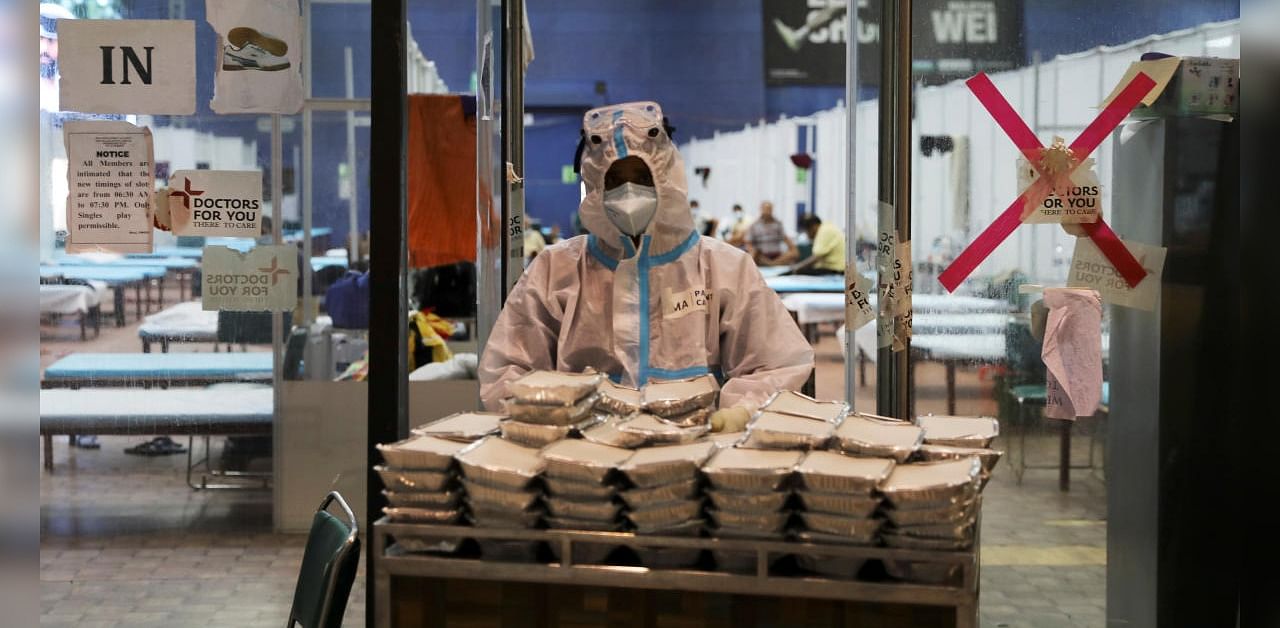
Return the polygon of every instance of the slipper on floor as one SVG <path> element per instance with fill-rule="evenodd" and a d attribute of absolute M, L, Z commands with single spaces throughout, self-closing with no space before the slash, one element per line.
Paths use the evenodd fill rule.
<path fill-rule="evenodd" d="M 179 454 L 186 453 L 186 448 L 167 437 L 157 437 L 152 440 L 124 450 L 126 454 L 149 456 L 155 456 Z"/>

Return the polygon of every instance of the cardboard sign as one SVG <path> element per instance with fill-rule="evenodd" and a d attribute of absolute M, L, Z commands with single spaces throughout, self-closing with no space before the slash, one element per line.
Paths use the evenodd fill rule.
<path fill-rule="evenodd" d="M 1125 241 L 1124 245 L 1149 274 L 1132 289 L 1107 258 L 1089 238 L 1077 238 L 1067 282 L 1067 287 L 1083 287 L 1098 290 L 1104 301 L 1117 305 L 1150 311 L 1154 311 L 1161 284 L 1162 269 L 1167 252 L 1167 248 L 1134 242 Z"/>
<path fill-rule="evenodd" d="M 178 170 L 171 178 L 166 204 L 169 212 L 173 231 L 178 235 L 244 237 L 257 238 L 261 233 L 262 173 L 257 171 Z"/>
<path fill-rule="evenodd" d="M 191 115 L 195 112 L 196 71 L 195 66 L 195 22 L 190 20 L 94 20 L 64 19 L 58 21 L 59 45 L 60 105 L 63 110 L 94 113 Z"/>
<path fill-rule="evenodd" d="M 149 129 L 120 121 L 67 121 L 64 125 L 64 138 L 68 163 L 67 172 L 67 253 L 99 251 L 122 253 L 143 253 L 152 251 L 152 226 L 154 177 L 152 136 Z"/>
<path fill-rule="evenodd" d="M 685 291 L 673 292 L 669 289 L 665 290 L 662 297 L 663 319 L 678 319 L 695 312 L 707 312 L 712 299 L 712 293 L 702 288 L 695 288 Z"/>
<path fill-rule="evenodd" d="M 296 307 L 298 295 L 298 249 L 294 244 L 279 245 L 259 245 L 245 253 L 223 246 L 206 246 L 203 253 L 202 302 L 203 310 L 252 311 L 290 311 Z"/>
<path fill-rule="evenodd" d="M 1066 223 L 1075 224 L 1096 222 L 1102 207 L 1099 181 L 1094 166 L 1094 159 L 1088 158 L 1070 176 L 1073 186 L 1069 188 L 1064 198 L 1052 193 L 1041 201 L 1033 212 L 1026 217 L 1022 222 L 1035 224 L 1050 223 Z M 1040 176 L 1025 158 L 1018 157 L 1017 162 L 1018 186 L 1019 193 L 1025 192 Z"/>
<path fill-rule="evenodd" d="M 217 34 L 217 58 L 214 95 L 210 103 L 211 109 L 220 114 L 243 113 L 265 113 L 294 114 L 300 111 L 305 97 L 302 76 L 302 18 L 294 0 L 206 0 L 207 20 Z"/>
<path fill-rule="evenodd" d="M 876 318 L 875 312 L 870 302 L 871 288 L 871 280 L 859 273 L 855 262 L 846 267 L 845 276 L 847 281 L 846 294 L 846 329 L 851 333 Z"/>

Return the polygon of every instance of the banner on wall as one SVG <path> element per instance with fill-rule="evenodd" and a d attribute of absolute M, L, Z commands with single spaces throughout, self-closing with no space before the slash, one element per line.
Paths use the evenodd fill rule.
<path fill-rule="evenodd" d="M 916 0 L 913 4 L 913 71 L 917 78 L 928 84 L 936 84 L 982 72 L 1009 70 L 1024 64 L 1022 3 L 993 0 Z M 844 0 L 762 0 L 765 72 L 768 85 L 843 85 L 845 81 L 845 42 L 850 39 L 846 26 L 848 3 Z M 859 77 L 862 85 L 879 85 L 881 3 L 864 0 L 847 0 L 855 3 L 858 11 Z"/>
<path fill-rule="evenodd" d="M 119 253 L 146 253 L 152 250 L 152 216 L 154 176 L 152 135 L 149 129 L 121 121 L 66 121 L 63 128 L 67 158 L 66 249 L 68 253 L 103 251 Z"/>
<path fill-rule="evenodd" d="M 218 114 L 252 113 L 294 114 L 300 111 L 305 95 L 303 90 L 301 47 L 302 19 L 295 0 L 206 0 L 207 19 L 217 35 L 217 57 L 214 95 L 210 103 L 211 109 Z"/>
<path fill-rule="evenodd" d="M 196 71 L 195 66 L 195 22 L 190 20 L 93 20 L 63 19 L 58 21 L 59 106 L 66 111 L 109 114 L 158 114 L 189 115 L 195 112 Z"/>

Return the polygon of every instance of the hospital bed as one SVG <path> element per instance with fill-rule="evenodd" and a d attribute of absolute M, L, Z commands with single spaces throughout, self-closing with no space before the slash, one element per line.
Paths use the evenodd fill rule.
<path fill-rule="evenodd" d="M 129 386 L 158 387 L 204 385 L 223 382 L 269 382 L 272 377 L 272 352 L 244 352 L 237 353 L 73 353 L 56 361 L 44 370 L 42 384 L 44 388 L 78 388 L 84 386 Z"/>

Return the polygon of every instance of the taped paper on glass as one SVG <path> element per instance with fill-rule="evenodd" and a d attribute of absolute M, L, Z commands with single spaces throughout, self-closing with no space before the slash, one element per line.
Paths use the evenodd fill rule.
<path fill-rule="evenodd" d="M 67 169 L 66 250 L 70 253 L 99 251 L 119 253 L 146 253 L 152 251 L 154 169 L 152 136 L 149 129 L 120 121 L 65 121 L 64 136 L 68 165 Z"/>
<path fill-rule="evenodd" d="M 895 319 L 894 324 L 893 336 L 891 348 L 895 352 L 903 351 L 908 347 L 912 334 L 912 312 L 909 311 Z"/>
<path fill-rule="evenodd" d="M 911 312 L 913 288 L 913 266 L 910 240 L 896 244 L 893 274 L 893 280 L 896 298 L 892 303 L 892 312 L 896 317 Z"/>
<path fill-rule="evenodd" d="M 850 333 L 875 319 L 876 315 L 870 302 L 871 280 L 860 273 L 856 267 L 856 263 L 851 263 L 846 268 L 845 276 L 847 281 L 846 296 L 846 327 Z"/>
<path fill-rule="evenodd" d="M 895 213 L 892 204 L 881 202 L 878 207 L 878 219 L 879 229 L 877 243 L 877 268 L 880 274 L 880 281 L 884 284 L 886 276 L 891 272 L 897 242 L 896 233 Z"/>
<path fill-rule="evenodd" d="M 1052 223 L 1066 223 L 1075 224 L 1096 222 L 1102 209 L 1100 185 L 1095 169 L 1094 159 L 1090 158 L 1084 161 L 1070 175 L 1071 186 L 1064 190 L 1065 194 L 1061 197 L 1054 191 L 1039 201 L 1032 212 L 1025 217 L 1022 222 L 1035 224 Z M 1024 192 L 1041 176 L 1025 158 L 1019 157 L 1017 161 L 1018 189 L 1020 195 Z M 1028 202 L 1036 201 L 1034 198 L 1027 198 Z"/>
<path fill-rule="evenodd" d="M 1160 291 L 1162 271 L 1167 253 L 1167 248 L 1130 241 L 1123 241 L 1124 245 L 1148 274 L 1132 289 L 1111 262 L 1090 238 L 1077 238 L 1067 282 L 1068 287 L 1091 288 L 1099 292 L 1104 301 L 1116 305 L 1154 312 Z"/>
<path fill-rule="evenodd" d="M 891 347 L 893 343 L 894 327 L 894 321 L 892 316 L 884 315 L 883 311 L 877 320 L 877 348 L 884 348 Z"/>
<path fill-rule="evenodd" d="M 296 114 L 301 108 L 305 97 L 302 76 L 302 18 L 294 0 L 206 0 L 207 20 L 217 35 L 217 58 L 214 93 L 209 106 L 218 114 L 246 113 Z"/>
<path fill-rule="evenodd" d="M 256 238 L 261 234 L 262 172 L 258 171 L 178 170 L 170 178 L 171 188 L 164 203 L 169 215 L 173 232 L 178 235 L 238 237 Z"/>
<path fill-rule="evenodd" d="M 1045 417 L 1074 420 L 1076 416 L 1090 416 L 1095 413 L 1101 398 L 1102 375 L 1101 338 L 1101 300 L 1098 292 L 1090 289 L 1068 288 L 1046 288 L 1044 295 L 1045 303 L 1050 309 L 1042 349 L 1042 357 L 1047 371 Z"/>
<path fill-rule="evenodd" d="M 60 19 L 58 25 L 59 105 L 65 111 L 112 114 L 156 114 L 189 115 L 195 112 L 196 71 L 195 64 L 195 22 L 190 20 L 98 20 Z"/>
<path fill-rule="evenodd" d="M 157 188 L 153 195 L 153 227 L 159 230 L 168 232 L 172 232 L 172 220 L 169 211 L 169 196 L 170 190 L 167 188 Z"/>
<path fill-rule="evenodd" d="M 204 310 L 251 311 L 290 311 L 296 307 L 298 298 L 298 248 L 291 244 L 278 245 L 259 245 L 245 253 L 223 246 L 205 246 L 203 252 L 202 305 Z"/>

